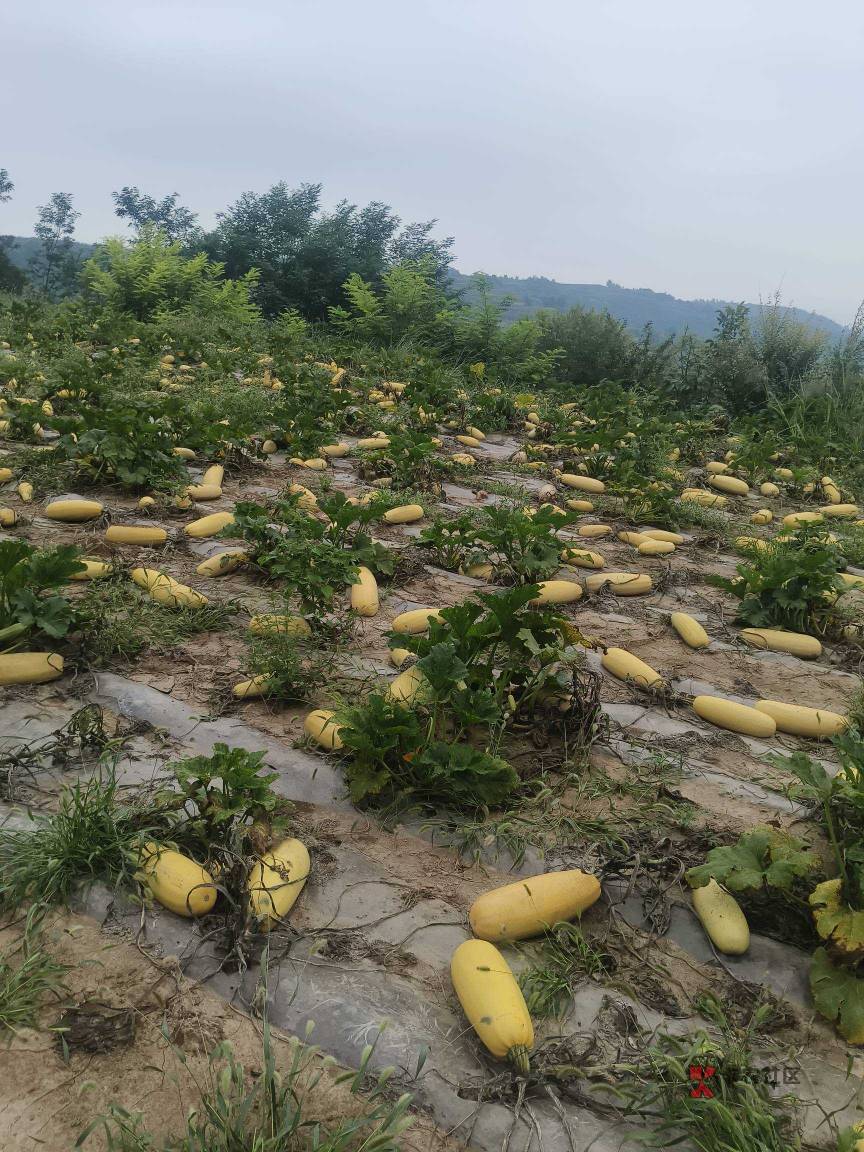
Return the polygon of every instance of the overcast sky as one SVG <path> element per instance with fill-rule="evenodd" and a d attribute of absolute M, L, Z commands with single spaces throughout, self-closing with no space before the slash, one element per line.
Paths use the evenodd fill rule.
<path fill-rule="evenodd" d="M 694 297 L 759 300 L 779 289 L 786 301 L 849 322 L 864 291 L 859 232 L 864 179 L 864 4 L 853 0 L 436 0 L 253 0 L 241 4 L 183 0 L 1 0 L 0 5 L 0 162 L 17 184 L 13 201 L 0 208 L 0 232 L 31 234 L 36 208 L 54 191 L 72 192 L 80 212 L 78 238 L 94 240 L 123 229 L 112 213 L 110 191 L 131 183 L 156 196 L 175 191 L 206 223 L 245 190 L 262 191 L 278 180 L 324 182 L 327 201 L 384 199 L 406 219 L 439 218 L 441 234 L 454 234 L 456 267 L 579 282 L 612 281 Z"/>

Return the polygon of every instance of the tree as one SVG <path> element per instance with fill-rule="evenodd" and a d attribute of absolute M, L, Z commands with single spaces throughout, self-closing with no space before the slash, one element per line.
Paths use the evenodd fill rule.
<path fill-rule="evenodd" d="M 0 291 L 20 292 L 24 285 L 26 279 L 22 271 L 13 264 L 8 252 L 14 245 L 14 238 L 9 235 L 0 235 Z M 9 176 L 8 171 L 4 168 L 0 168 L 0 203 L 4 203 L 9 201 L 14 190 L 14 185 Z"/>
<path fill-rule="evenodd" d="M 205 313 L 228 314 L 239 322 L 256 320 L 258 312 L 249 299 L 257 278 L 254 271 L 235 281 L 224 279 L 222 265 L 210 261 L 205 253 L 186 255 L 180 242 L 172 242 L 153 225 L 144 225 L 137 240 L 128 245 L 118 238 L 108 239 L 84 266 L 81 279 L 85 298 L 117 312 L 127 313 L 142 321 L 150 321 L 160 312 L 175 312 L 191 305 Z"/>
<path fill-rule="evenodd" d="M 217 228 L 203 239 L 203 247 L 212 257 L 224 263 L 228 276 L 239 277 L 255 267 L 261 273 L 256 299 L 269 317 L 288 309 L 297 309 L 310 319 L 325 319 L 329 308 L 349 302 L 343 287 L 353 275 L 379 288 L 385 273 L 400 265 L 433 263 L 436 281 L 444 284 L 452 240 L 435 241 L 429 236 L 435 221 L 402 226 L 399 218 L 388 205 L 374 201 L 362 208 L 343 200 L 327 213 L 321 209 L 322 185 L 308 183 L 292 190 L 282 181 L 263 194 L 247 192 L 219 218 Z"/>
<path fill-rule="evenodd" d="M 202 234 L 197 225 L 197 214 L 177 203 L 180 195 L 175 192 L 158 201 L 151 196 L 141 193 L 137 186 L 124 186 L 120 191 L 111 193 L 115 206 L 115 214 L 126 221 L 138 234 L 147 225 L 155 226 L 163 232 L 171 242 L 178 241 L 188 245 Z"/>
<path fill-rule="evenodd" d="M 54 193 L 47 204 L 38 208 L 38 218 L 34 231 L 42 246 L 39 254 L 31 263 L 31 270 L 42 292 L 47 296 L 61 295 L 73 285 L 78 271 L 78 263 L 73 255 L 72 242 L 76 222 L 81 214 L 73 209 L 71 193 Z"/>

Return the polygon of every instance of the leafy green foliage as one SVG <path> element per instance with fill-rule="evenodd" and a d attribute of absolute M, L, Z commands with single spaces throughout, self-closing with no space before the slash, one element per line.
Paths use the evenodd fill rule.
<path fill-rule="evenodd" d="M 731 891 L 737 893 L 754 893 L 770 888 L 788 892 L 792 890 L 796 880 L 806 876 L 815 870 L 818 863 L 816 857 L 796 838 L 770 828 L 756 828 L 743 834 L 735 845 L 718 847 L 709 851 L 705 864 L 689 869 L 687 879 L 691 887 L 702 887 L 712 878 Z"/>
<path fill-rule="evenodd" d="M 859 1044 L 864 1040 L 864 982 L 847 969 L 833 963 L 826 949 L 820 947 L 815 951 L 810 971 L 810 987 L 817 1010 L 829 1020 L 835 1023 L 841 1035 L 852 1043 Z"/>
<path fill-rule="evenodd" d="M 0 1030 L 7 1029 L 13 1032 L 22 1027 L 34 1027 L 45 997 L 50 994 L 60 996 L 64 993 L 63 976 L 67 968 L 52 958 L 42 946 L 40 913 L 42 909 L 35 904 L 28 913 L 22 935 L 17 944 L 0 957 Z"/>
<path fill-rule="evenodd" d="M 435 517 L 432 523 L 424 526 L 417 542 L 418 546 L 429 551 L 432 562 L 450 571 L 458 571 L 485 560 L 485 553 L 481 550 L 480 537 L 480 525 L 478 514 L 472 510 L 450 518 Z"/>
<path fill-rule="evenodd" d="M 602 953 L 587 939 L 579 925 L 568 921 L 563 921 L 549 926 L 540 947 L 540 955 L 531 965 L 519 973 L 518 980 L 532 1018 L 554 1017 L 561 1016 L 570 1005 L 575 987 L 587 978 L 602 977 L 614 969 L 615 962 L 612 956 Z"/>
<path fill-rule="evenodd" d="M 503 504 L 482 509 L 475 539 L 478 548 L 485 552 L 485 559 L 492 563 L 504 583 L 532 584 L 551 577 L 561 566 L 560 554 L 563 547 L 557 532 L 579 520 L 579 513 L 566 513 L 554 510 L 551 505 L 544 505 L 529 514 L 524 508 Z"/>
<path fill-rule="evenodd" d="M 74 618 L 73 608 L 63 596 L 45 594 L 63 586 L 71 575 L 83 569 L 78 550 L 72 546 L 63 546 L 52 549 L 38 550 L 22 540 L 0 541 L 0 647 L 34 629 L 56 639 L 66 635 Z"/>
<path fill-rule="evenodd" d="M 800 632 L 825 631 L 838 610 L 837 601 L 849 590 L 837 574 L 844 562 L 837 546 L 831 542 L 823 528 L 810 525 L 798 529 L 787 537 L 773 540 L 766 548 L 751 551 L 749 560 L 736 566 L 737 576 L 731 579 L 710 575 L 708 581 L 740 599 L 736 617 L 743 623 L 755 627 L 773 626 Z"/>

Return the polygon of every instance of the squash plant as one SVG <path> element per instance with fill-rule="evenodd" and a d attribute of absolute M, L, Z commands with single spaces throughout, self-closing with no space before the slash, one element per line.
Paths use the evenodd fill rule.
<path fill-rule="evenodd" d="M 69 546 L 38 550 L 22 540 L 0 541 L 0 648 L 5 648 L 35 629 L 53 638 L 60 638 L 68 632 L 74 617 L 73 608 L 65 598 L 54 591 L 64 585 L 71 575 L 83 569 L 77 548 Z"/>

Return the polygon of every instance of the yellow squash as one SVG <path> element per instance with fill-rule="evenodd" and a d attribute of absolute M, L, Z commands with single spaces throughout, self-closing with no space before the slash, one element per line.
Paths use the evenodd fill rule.
<path fill-rule="evenodd" d="M 586 476 L 576 474 L 562 473 L 558 478 L 562 484 L 568 487 L 589 493 L 598 494 L 605 492 L 605 485 L 602 481 Z"/>
<path fill-rule="evenodd" d="M 673 612 L 670 616 L 670 623 L 681 639 L 690 647 L 694 649 L 701 649 L 707 647 L 710 643 L 710 638 L 700 623 L 686 613 L 680 612 Z"/>
<path fill-rule="evenodd" d="M 821 655 L 822 646 L 819 640 L 812 636 L 778 629 L 758 628 L 744 628 L 739 634 L 748 645 L 765 650 L 784 652 L 806 659 L 815 659 Z"/>
<path fill-rule="evenodd" d="M 419 634 L 428 630 L 430 620 L 439 618 L 441 609 L 435 608 L 419 608 L 398 615 L 393 621 L 391 627 L 394 632 L 406 634 Z"/>
<path fill-rule="evenodd" d="M 307 848 L 301 841 L 291 838 L 285 840 L 264 855 L 251 869 L 248 880 L 251 912 L 262 930 L 268 931 L 287 917 L 302 891 L 310 872 L 310 860 Z"/>
<path fill-rule="evenodd" d="M 383 520 L 389 524 L 398 524 L 411 523 L 421 519 L 424 514 L 422 506 L 415 504 L 411 504 L 393 508 L 384 513 Z"/>
<path fill-rule="evenodd" d="M 398 675 L 388 686 L 386 694 L 389 699 L 406 704 L 412 704 L 421 698 L 428 683 L 423 674 L 415 664 Z"/>
<path fill-rule="evenodd" d="M 649 593 L 653 586 L 651 577 L 647 574 L 620 572 L 590 574 L 586 579 L 586 586 L 590 592 L 595 592 L 607 586 L 616 596 L 642 595 Z"/>
<path fill-rule="evenodd" d="M 670 531 L 659 529 L 641 529 L 640 534 L 651 539 L 672 543 L 677 546 L 685 543 L 685 538 L 681 534 Z"/>
<path fill-rule="evenodd" d="M 750 937 L 749 929 L 745 916 L 734 897 L 712 878 L 706 885 L 692 890 L 692 900 L 694 909 L 705 931 L 718 951 L 730 955 L 741 955 L 749 949 Z"/>
<path fill-rule="evenodd" d="M 657 557 L 670 554 L 675 551 L 675 544 L 669 541 L 665 541 L 649 538 L 638 545 L 637 549 L 640 555 L 651 557 Z"/>
<path fill-rule="evenodd" d="M 104 508 L 99 501 L 80 499 L 67 499 L 50 502 L 44 509 L 44 514 L 49 519 L 66 522 L 82 522 L 98 518 L 103 514 Z"/>
<path fill-rule="evenodd" d="M 570 547 L 566 547 L 561 554 L 561 559 L 566 563 L 578 567 L 599 570 L 605 566 L 605 560 L 600 554 L 589 550 Z"/>
<path fill-rule="evenodd" d="M 250 679 L 235 684 L 231 693 L 238 699 L 249 699 L 262 697 L 270 690 L 272 678 L 270 674 L 264 673 L 255 676 Z"/>
<path fill-rule="evenodd" d="M 64 659 L 59 654 L 47 652 L 18 652 L 0 654 L 0 685 L 37 684 L 52 681 L 62 676 L 64 669 Z"/>
<path fill-rule="evenodd" d="M 375 576 L 368 567 L 360 566 L 358 570 L 359 579 L 357 583 L 352 584 L 350 593 L 351 607 L 358 615 L 365 617 L 374 617 L 379 612 L 379 595 L 377 582 Z"/>
<path fill-rule="evenodd" d="M 87 581 L 105 576 L 110 572 L 111 568 L 110 564 L 100 561 L 81 558 L 80 563 L 84 565 L 84 569 L 69 576 L 69 581 Z"/>
<path fill-rule="evenodd" d="M 185 526 L 185 533 L 191 538 L 205 538 L 215 535 L 224 529 L 234 524 L 233 514 L 229 512 L 218 512 L 196 520 Z"/>
<path fill-rule="evenodd" d="M 105 532 L 105 540 L 110 543 L 135 545 L 140 546 L 150 546 L 165 543 L 167 539 L 167 530 L 157 527 L 150 527 L 123 525 L 111 525 Z"/>
<path fill-rule="evenodd" d="M 469 923 L 475 936 L 485 941 L 500 942 L 525 939 L 540 934 L 561 921 L 572 920 L 594 904 L 601 894 L 600 882 L 592 875 L 574 869 L 550 872 L 527 878 L 485 893 L 476 900 L 469 911 Z"/>
<path fill-rule="evenodd" d="M 148 843 L 143 847 L 140 858 L 141 878 L 155 900 L 177 915 L 188 917 L 202 916 L 213 908 L 218 895 L 213 879 L 205 869 L 179 852 Z"/>
<path fill-rule="evenodd" d="M 778 730 L 787 734 L 818 739 L 829 738 L 843 731 L 848 725 L 847 717 L 831 711 L 773 701 L 761 700 L 755 705 L 756 709 L 774 721 Z"/>
<path fill-rule="evenodd" d="M 317 709 L 309 713 L 304 720 L 304 731 L 307 736 L 328 751 L 337 751 L 344 747 L 339 733 L 341 727 L 334 720 L 335 713 L 331 710 Z"/>
<path fill-rule="evenodd" d="M 766 739 L 775 735 L 777 726 L 774 720 L 768 715 L 754 708 L 714 696 L 702 695 L 694 698 L 692 704 L 694 711 L 701 718 L 718 727 L 752 737 Z"/>
<path fill-rule="evenodd" d="M 208 558 L 196 567 L 196 573 L 209 578 L 213 578 L 227 574 L 235 570 L 246 562 L 248 558 L 247 554 L 241 549 L 233 549 L 220 552 Z"/>
<path fill-rule="evenodd" d="M 550 580 L 539 582 L 540 594 L 529 602 L 536 605 L 569 603 L 580 599 L 582 595 L 582 586 L 573 581 L 563 580 Z"/>
<path fill-rule="evenodd" d="M 257 635 L 262 635 L 278 633 L 301 638 L 309 638 L 312 634 L 312 629 L 308 622 L 301 617 L 287 614 L 264 613 L 251 618 L 248 627 L 250 632 Z"/>
<path fill-rule="evenodd" d="M 745 480 L 722 474 L 710 476 L 708 482 L 710 486 L 728 494 L 746 496 L 749 492 L 749 487 Z"/>
<path fill-rule="evenodd" d="M 635 656 L 621 648 L 613 647 L 607 649 L 601 658 L 601 663 L 604 669 L 617 678 L 623 681 L 630 682 L 641 688 L 649 689 L 661 686 L 663 682 L 662 677 L 652 668 Z"/>
<path fill-rule="evenodd" d="M 494 1057 L 507 1060 L 523 1073 L 528 1072 L 530 1051 L 534 1042 L 533 1025 L 520 988 L 504 958 L 492 943 L 482 940 L 471 939 L 458 946 L 451 959 L 451 977 L 454 989 L 467 1018 L 482 1042 Z"/>

